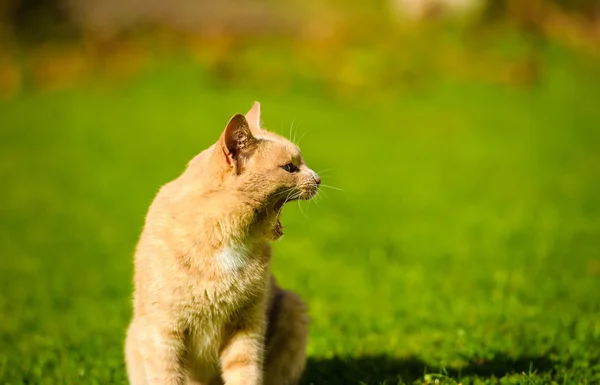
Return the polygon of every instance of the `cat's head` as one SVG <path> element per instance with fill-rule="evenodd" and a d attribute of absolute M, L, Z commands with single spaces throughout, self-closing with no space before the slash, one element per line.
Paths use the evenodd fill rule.
<path fill-rule="evenodd" d="M 230 120 L 216 145 L 217 156 L 224 165 L 227 173 L 230 186 L 262 200 L 264 204 L 278 212 L 285 203 L 291 201 L 299 199 L 306 200 L 315 196 L 321 182 L 319 176 L 307 166 L 297 145 L 279 135 L 260 128 L 260 104 L 256 101 L 247 115 L 236 114 Z"/>

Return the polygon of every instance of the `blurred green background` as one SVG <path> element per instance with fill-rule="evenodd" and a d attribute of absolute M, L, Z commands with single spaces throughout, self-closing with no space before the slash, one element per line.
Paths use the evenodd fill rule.
<path fill-rule="evenodd" d="M 349 1 L 199 1 L 77 0 L 61 1 L 7 0 L 0 7 L 0 384 L 126 384 L 122 350 L 124 333 L 131 314 L 132 253 L 148 206 L 160 186 L 180 174 L 188 160 L 215 141 L 231 115 L 248 110 L 255 99 L 262 103 L 264 127 L 299 139 L 307 163 L 334 189 L 324 188 L 318 201 L 292 204 L 284 210 L 285 237 L 275 244 L 274 269 L 283 286 L 298 291 L 308 301 L 312 320 L 308 364 L 303 384 L 551 384 L 600 384 L 600 7 L 596 1 L 435 0 Z"/>

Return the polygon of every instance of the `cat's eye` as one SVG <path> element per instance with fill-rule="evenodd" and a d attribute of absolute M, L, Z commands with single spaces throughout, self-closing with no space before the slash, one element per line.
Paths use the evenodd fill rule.
<path fill-rule="evenodd" d="M 293 173 L 299 171 L 299 170 L 293 163 L 289 163 L 282 166 L 280 167 L 284 170 L 289 173 Z"/>

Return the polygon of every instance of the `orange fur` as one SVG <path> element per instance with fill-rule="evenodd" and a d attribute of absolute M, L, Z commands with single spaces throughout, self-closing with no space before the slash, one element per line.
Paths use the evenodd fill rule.
<path fill-rule="evenodd" d="M 130 384 L 164 384 L 289 385 L 298 383 L 304 368 L 308 325 L 305 305 L 297 295 L 279 288 L 270 271 L 271 242 L 283 234 L 279 218 L 282 206 L 291 199 L 311 199 L 316 193 L 321 180 L 304 162 L 297 146 L 277 135 L 260 128 L 260 105 L 256 102 L 246 116 L 238 114 L 233 117 L 217 142 L 191 160 L 183 174 L 160 189 L 148 212 L 144 228 L 135 253 L 135 268 L 134 315 L 127 333 L 125 352 Z"/>

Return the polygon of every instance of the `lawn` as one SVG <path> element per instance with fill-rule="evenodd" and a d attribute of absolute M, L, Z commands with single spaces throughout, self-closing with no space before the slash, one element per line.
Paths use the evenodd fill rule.
<path fill-rule="evenodd" d="M 122 350 L 124 333 L 131 314 L 132 253 L 148 206 L 160 185 L 177 176 L 191 157 L 215 141 L 232 113 L 245 112 L 256 98 L 262 103 L 264 126 L 277 132 L 297 135 L 309 166 L 321 172 L 323 183 L 342 190 L 324 188 L 320 201 L 289 205 L 284 212 L 285 236 L 275 244 L 274 270 L 283 286 L 299 291 L 309 304 L 312 321 L 308 364 L 303 384 L 459 383 L 600 384 L 600 69 L 589 62 L 567 56 L 548 54 L 541 83 L 529 90 L 438 78 L 420 90 L 381 98 L 335 98 L 315 89 L 258 91 L 249 87 L 219 88 L 207 81 L 202 71 L 187 62 L 167 63 L 122 86 L 79 85 L 64 91 L 26 92 L 0 103 L 0 378 L 1 384 L 120 384 L 126 382 Z"/>

